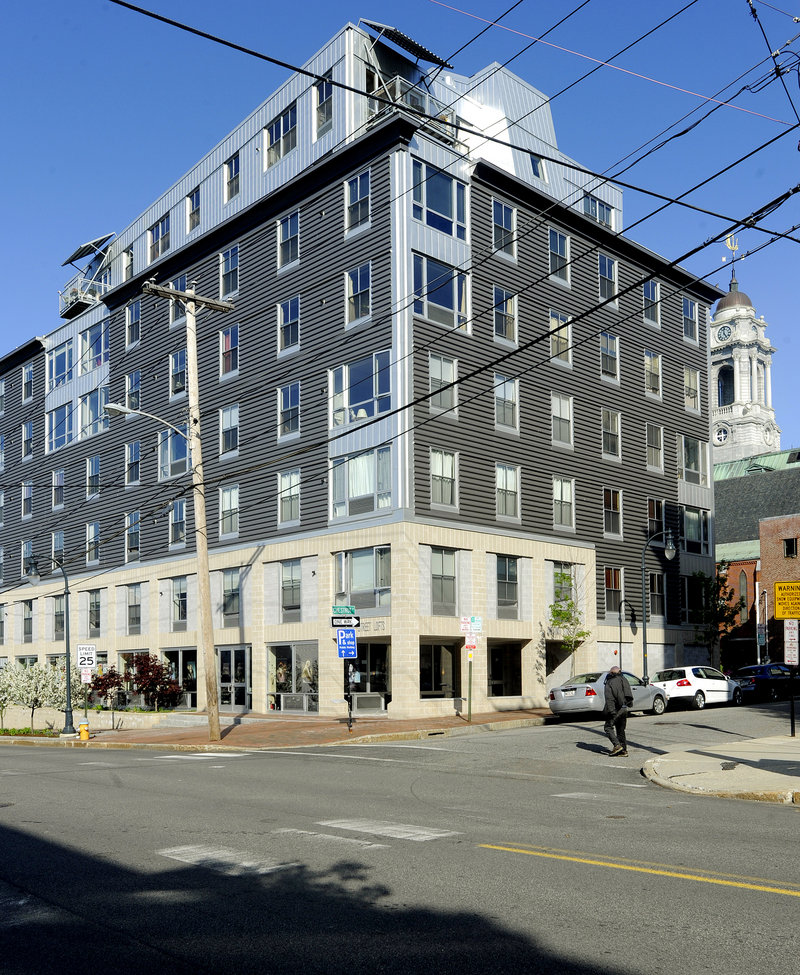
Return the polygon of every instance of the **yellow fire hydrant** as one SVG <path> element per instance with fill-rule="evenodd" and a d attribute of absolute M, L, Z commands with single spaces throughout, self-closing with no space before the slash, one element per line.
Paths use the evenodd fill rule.
<path fill-rule="evenodd" d="M 79 739 L 82 741 L 88 741 L 90 737 L 89 732 L 89 725 L 88 720 L 79 722 Z"/>

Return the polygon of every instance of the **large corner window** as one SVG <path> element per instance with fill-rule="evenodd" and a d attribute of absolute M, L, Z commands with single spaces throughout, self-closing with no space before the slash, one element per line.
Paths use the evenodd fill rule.
<path fill-rule="evenodd" d="M 466 241 L 466 186 L 447 174 L 429 165 L 413 160 L 413 194 L 412 213 L 414 218 L 437 230 Z"/>
<path fill-rule="evenodd" d="M 390 351 L 382 351 L 331 370 L 329 374 L 329 384 L 331 404 L 331 422 L 333 426 L 338 426 L 354 421 L 366 419 L 391 410 Z"/>
<path fill-rule="evenodd" d="M 467 274 L 426 256 L 414 254 L 414 312 L 436 323 L 461 330 L 467 330 Z"/>
<path fill-rule="evenodd" d="M 273 120 L 266 128 L 266 166 L 271 167 L 297 146 L 297 108 L 296 103 L 292 103 L 289 107 Z"/>
<path fill-rule="evenodd" d="M 356 610 L 375 608 L 388 608 L 391 604 L 391 551 L 389 546 L 372 547 L 336 553 L 335 558 L 335 597 L 337 602 L 342 602 L 354 606 Z"/>
<path fill-rule="evenodd" d="M 679 438 L 680 447 L 681 477 L 685 482 L 703 485 L 707 484 L 707 457 L 706 444 L 694 438 L 683 436 Z"/>
<path fill-rule="evenodd" d="M 391 477 L 391 447 L 388 446 L 362 452 L 346 457 L 337 458 L 332 461 L 332 483 L 331 516 L 337 518 L 367 513 L 391 506 L 392 500 Z"/>
<path fill-rule="evenodd" d="M 160 431 L 158 435 L 159 480 L 167 479 L 184 473 L 191 469 L 191 464 L 187 439 L 188 435 L 188 424 L 184 423 L 178 426 L 176 430 L 170 430 Z"/>

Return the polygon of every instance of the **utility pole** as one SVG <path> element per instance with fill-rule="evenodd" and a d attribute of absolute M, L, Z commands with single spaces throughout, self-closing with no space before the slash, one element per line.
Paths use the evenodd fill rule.
<path fill-rule="evenodd" d="M 200 614 L 200 653 L 205 677 L 206 701 L 210 741 L 221 740 L 216 664 L 211 607 L 210 576 L 200 417 L 196 315 L 198 306 L 221 312 L 233 311 L 234 303 L 197 296 L 195 290 L 196 282 L 192 281 L 187 292 L 155 284 L 153 279 L 143 285 L 143 292 L 174 300 L 179 299 L 185 303 L 186 317 L 188 407 L 189 415 L 189 441 L 192 473 L 198 591 Z"/>

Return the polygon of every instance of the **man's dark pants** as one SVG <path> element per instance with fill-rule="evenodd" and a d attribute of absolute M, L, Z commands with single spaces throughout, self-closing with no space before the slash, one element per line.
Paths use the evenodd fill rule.
<path fill-rule="evenodd" d="M 627 749 L 626 730 L 628 711 L 628 707 L 624 707 L 613 714 L 607 715 L 604 726 L 604 732 L 608 737 L 613 747 L 621 746 L 623 749 Z"/>

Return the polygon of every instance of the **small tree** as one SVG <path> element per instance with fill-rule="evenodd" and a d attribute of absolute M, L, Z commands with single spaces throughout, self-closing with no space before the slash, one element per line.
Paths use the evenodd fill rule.
<path fill-rule="evenodd" d="M 36 663 L 29 667 L 25 667 L 16 664 L 6 669 L 10 697 L 15 704 L 31 709 L 31 721 L 30 726 L 33 730 L 35 709 L 48 705 L 51 696 L 52 680 L 52 669 Z"/>
<path fill-rule="evenodd" d="M 728 585 L 729 562 L 723 560 L 717 564 L 715 575 L 710 576 L 702 572 L 693 573 L 693 577 L 696 581 L 696 605 L 691 608 L 691 621 L 695 627 L 695 641 L 708 647 L 712 666 L 720 667 L 719 647 L 721 638 L 738 624 L 741 610 L 744 602 L 743 597 L 736 599 L 734 589 Z"/>
<path fill-rule="evenodd" d="M 0 730 L 4 730 L 4 715 L 6 708 L 14 703 L 11 692 L 10 672 L 11 668 L 7 666 L 0 669 Z"/>
<path fill-rule="evenodd" d="M 578 647 L 592 634 L 585 627 L 583 613 L 576 598 L 575 581 L 570 571 L 554 571 L 554 601 L 549 608 L 548 625 L 559 643 L 564 654 L 572 658 Z"/>
<path fill-rule="evenodd" d="M 90 689 L 93 695 L 106 702 L 113 708 L 114 699 L 116 694 L 124 685 L 124 677 L 112 666 L 102 674 L 97 674 L 93 679 L 90 685 Z"/>
<path fill-rule="evenodd" d="M 156 656 L 148 654 L 137 654 L 135 658 L 135 669 L 133 673 L 126 671 L 125 680 L 131 682 L 135 693 L 141 693 L 147 704 L 158 710 L 160 706 L 174 706 L 182 693 L 182 689 L 178 682 L 172 677 L 169 666 L 160 662 Z"/>
<path fill-rule="evenodd" d="M 45 705 L 66 713 L 66 667 L 48 667 L 50 678 Z M 74 702 L 82 685 L 80 670 L 73 664 L 70 669 L 71 691 L 72 702 Z"/>

